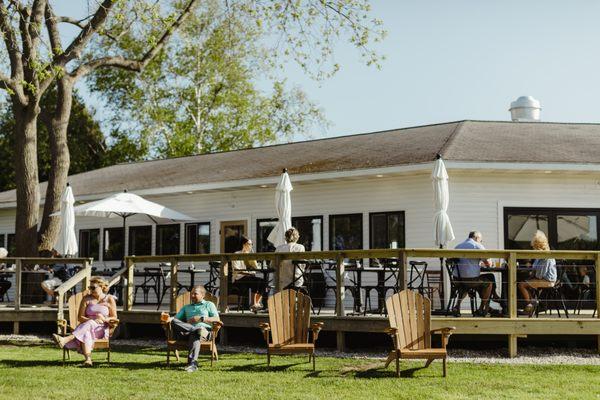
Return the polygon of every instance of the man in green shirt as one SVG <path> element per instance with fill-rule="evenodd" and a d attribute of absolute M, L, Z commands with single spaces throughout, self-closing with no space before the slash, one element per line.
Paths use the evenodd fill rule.
<path fill-rule="evenodd" d="M 189 348 L 188 364 L 185 369 L 188 373 L 197 371 L 197 361 L 199 354 L 201 341 L 208 340 L 212 327 L 211 323 L 220 320 L 217 309 L 214 303 L 204 300 L 206 292 L 204 286 L 195 286 L 190 293 L 192 303 L 184 306 L 179 310 L 175 316 L 169 318 L 173 331 L 178 338 L 188 337 Z"/>

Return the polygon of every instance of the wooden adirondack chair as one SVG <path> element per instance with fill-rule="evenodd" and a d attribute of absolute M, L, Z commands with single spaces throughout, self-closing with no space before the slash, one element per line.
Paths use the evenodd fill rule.
<path fill-rule="evenodd" d="M 68 320 L 58 318 L 57 323 L 59 329 L 63 336 L 66 336 L 74 331 L 79 324 L 78 314 L 81 303 L 84 297 L 88 295 L 88 290 L 69 296 L 68 303 L 69 322 Z M 109 338 L 105 339 L 97 339 L 94 343 L 94 350 L 103 349 L 107 349 L 107 362 L 110 362 L 110 340 L 119 322 L 118 320 L 112 320 L 109 330 Z M 68 348 L 63 348 L 63 366 L 67 358 L 70 359 L 70 354 Z"/>
<path fill-rule="evenodd" d="M 271 354 L 296 354 L 309 353 L 309 361 L 313 361 L 313 370 L 315 370 L 315 344 L 323 324 L 322 322 L 310 324 L 311 300 L 309 296 L 292 289 L 287 289 L 268 298 L 269 319 L 270 323 L 259 323 L 267 345 L 267 361 L 269 366 Z M 312 331 L 312 341 L 309 342 L 308 331 Z M 271 335 L 271 341 L 269 341 L 269 331 Z"/>
<path fill-rule="evenodd" d="M 394 344 L 394 349 L 390 352 L 386 362 L 385 369 L 395 358 L 396 362 L 396 375 L 400 377 L 400 359 L 427 359 L 425 367 L 430 365 L 434 359 L 443 359 L 443 377 L 447 376 L 446 360 L 447 356 L 446 347 L 448 339 L 455 327 L 449 327 L 432 330 L 430 327 L 431 303 L 429 299 L 412 290 L 404 290 L 388 298 L 386 302 L 390 325 L 385 331 L 392 337 Z M 442 333 L 442 348 L 431 348 L 431 334 L 436 332 Z"/>
<path fill-rule="evenodd" d="M 161 322 L 167 338 L 167 366 L 170 366 L 170 356 L 173 351 L 178 363 L 180 361 L 179 352 L 181 350 L 188 350 L 188 343 L 187 339 L 183 340 L 179 340 L 175 339 L 170 323 Z M 223 325 L 221 321 L 212 322 L 212 330 L 210 340 L 201 342 L 201 346 L 200 351 L 205 350 L 211 354 L 210 362 L 212 367 L 214 360 L 218 360 L 218 352 L 216 344 L 216 341 L 219 331 Z M 176 309 L 179 310 L 184 306 L 191 303 L 190 292 L 185 292 L 176 297 Z M 206 291 L 204 299 L 213 302 L 218 309 L 219 302 L 219 298 Z"/>

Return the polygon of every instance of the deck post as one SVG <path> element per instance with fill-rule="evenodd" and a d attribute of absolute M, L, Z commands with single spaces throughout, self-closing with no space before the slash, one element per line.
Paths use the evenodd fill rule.
<path fill-rule="evenodd" d="M 229 269 L 228 261 L 229 261 L 228 257 L 223 256 L 221 259 L 221 265 L 219 275 L 219 312 L 226 313 L 228 310 L 228 267 Z"/>
<path fill-rule="evenodd" d="M 516 253 L 513 252 L 509 253 L 508 268 L 508 297 L 509 318 L 513 319 L 517 318 L 517 264 Z M 513 358 L 517 356 L 517 335 L 511 334 L 509 337 L 508 349 L 509 347 L 509 357 Z"/>
<path fill-rule="evenodd" d="M 600 262 L 600 252 L 596 254 L 595 265 L 595 275 L 596 283 L 595 281 L 596 289 L 595 297 L 596 299 L 596 317 L 600 319 Z M 600 334 L 597 337 L 597 350 L 600 354 Z"/>
<path fill-rule="evenodd" d="M 399 265 L 400 270 L 398 273 L 398 278 L 400 279 L 399 288 L 401 290 L 406 290 L 407 288 L 407 274 L 408 258 L 406 253 L 404 250 L 400 250 L 399 253 Z"/>
<path fill-rule="evenodd" d="M 15 311 L 19 311 L 21 304 L 21 292 L 22 278 L 21 274 L 22 268 L 22 261 L 18 258 L 15 263 L 16 264 L 15 273 L 15 305 L 14 307 Z M 13 326 L 13 334 L 19 334 L 19 321 L 14 321 Z"/>
<path fill-rule="evenodd" d="M 345 301 L 345 286 L 344 277 L 345 273 L 344 260 L 342 254 L 338 254 L 336 261 L 336 316 L 341 317 L 345 316 L 344 299 Z M 336 331 L 336 338 L 337 350 L 341 352 L 345 351 L 345 331 Z"/>
<path fill-rule="evenodd" d="M 171 262 L 170 288 L 169 305 L 169 310 L 171 313 L 175 313 L 179 310 L 175 309 L 177 305 L 176 302 L 178 291 L 178 259 L 172 259 Z"/>
<path fill-rule="evenodd" d="M 276 255 L 273 261 L 274 274 L 275 288 L 275 293 L 276 293 L 280 292 L 283 288 L 281 287 L 280 280 L 280 271 L 281 257 L 278 255 Z"/>
<path fill-rule="evenodd" d="M 125 298 L 124 299 L 124 310 L 131 311 L 133 306 L 134 298 L 134 278 L 135 262 L 131 258 L 127 257 L 126 259 L 127 273 L 127 282 L 124 289 Z"/>
<path fill-rule="evenodd" d="M 86 270 L 86 275 L 83 281 L 83 286 L 82 291 L 86 291 L 90 284 L 92 270 L 91 268 L 91 264 L 89 260 L 87 260 L 83 262 L 83 269 Z"/>

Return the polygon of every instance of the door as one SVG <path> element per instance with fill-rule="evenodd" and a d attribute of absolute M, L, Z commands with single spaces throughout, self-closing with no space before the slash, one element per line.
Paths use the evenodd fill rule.
<path fill-rule="evenodd" d="M 247 236 L 247 220 L 239 220 L 237 221 L 221 221 L 220 226 L 220 247 L 221 253 L 234 253 L 237 251 L 241 250 L 241 239 L 242 235 Z"/>

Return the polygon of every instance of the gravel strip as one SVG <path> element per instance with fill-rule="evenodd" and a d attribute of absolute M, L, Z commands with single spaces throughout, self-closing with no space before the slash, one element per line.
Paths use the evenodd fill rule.
<path fill-rule="evenodd" d="M 506 356 L 507 350 L 483 350 L 449 349 L 449 361 L 456 362 L 491 364 L 533 364 L 537 365 L 546 364 L 556 365 L 560 364 L 577 365 L 600 365 L 600 355 L 588 348 L 579 348 L 561 349 L 546 347 L 520 347 L 518 357 L 510 359 Z M 318 349 L 318 356 L 351 359 L 366 359 L 385 360 L 387 353 L 370 351 L 356 352 L 347 352 L 343 353 L 327 349 Z M 0 344 L 53 344 L 49 336 L 23 335 L 0 335 Z M 128 346 L 159 349 L 166 348 L 164 340 L 124 339 L 116 339 L 111 342 L 118 346 Z M 219 346 L 220 352 L 225 353 L 244 353 L 265 354 L 267 350 L 263 347 L 241 346 Z"/>

